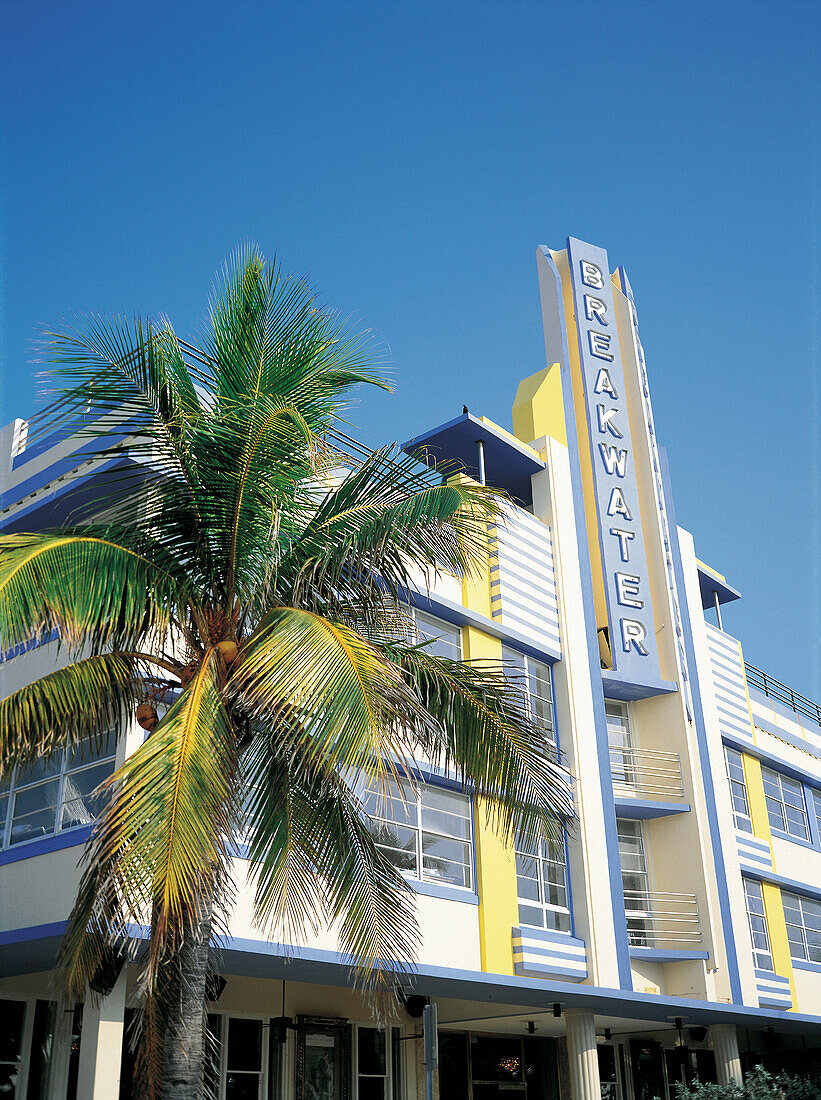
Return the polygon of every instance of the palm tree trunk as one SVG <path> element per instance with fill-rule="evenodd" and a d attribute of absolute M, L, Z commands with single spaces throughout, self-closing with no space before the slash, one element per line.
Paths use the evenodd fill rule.
<path fill-rule="evenodd" d="M 205 1046 L 205 1009 L 206 983 L 209 967 L 209 948 L 212 920 L 210 906 L 206 914 L 186 922 L 179 951 L 173 961 L 164 1013 L 165 1023 L 162 1058 L 162 1073 L 159 1092 L 160 1100 L 201 1100 L 203 1093 Z"/>

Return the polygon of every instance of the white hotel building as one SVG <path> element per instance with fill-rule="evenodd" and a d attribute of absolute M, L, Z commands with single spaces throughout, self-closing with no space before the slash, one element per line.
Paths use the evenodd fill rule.
<path fill-rule="evenodd" d="M 429 1089 L 444 1100 L 644 1100 L 673 1098 L 676 1080 L 735 1080 L 754 1062 L 798 1072 L 821 1067 L 821 709 L 745 662 L 741 643 L 721 626 L 739 592 L 699 557 L 692 535 L 677 526 L 664 453 L 657 441 L 631 286 L 622 267 L 611 274 L 605 251 L 570 238 L 565 249 L 537 251 L 547 367 L 518 385 L 510 431 L 467 413 L 413 438 L 405 448 L 423 461 L 459 460 L 469 475 L 506 490 L 516 503 L 488 539 L 486 571 L 468 583 L 451 576 L 411 594 L 420 631 L 451 653 L 516 662 L 527 677 L 532 704 L 572 783 L 576 813 L 562 846 L 517 852 L 505 846 L 454 777 L 441 773 L 408 780 L 411 822 L 380 821 L 380 833 L 413 885 L 424 939 L 410 998 L 383 1027 L 372 1020 L 330 930 L 312 943 L 286 944 L 265 940 L 251 921 L 242 847 L 234 859 L 240 894 L 219 963 L 226 984 L 210 1007 L 209 1026 L 219 1041 L 218 1088 L 223 1100 L 417 1100 Z M 78 881 L 77 864 L 91 825 L 87 794 L 144 736 L 135 723 L 98 761 L 62 759 L 18 776 L 0 795 L 0 1095 L 57 1100 L 130 1097 L 131 1062 L 124 1036 L 134 976 L 127 966 L 102 998 L 59 1012 L 49 975 Z M 51 527 L 75 509 L 100 467 L 84 453 L 89 440 L 65 434 L 27 447 L 24 421 L 0 432 L 0 524 L 6 532 Z M 5 654 L 0 670 L 2 695 L 54 666 L 54 646 Z M 438 1065 L 426 1064 L 421 1013 L 426 1002 L 438 1012 Z M 282 1030 L 271 1022 L 285 1014 L 294 1025 Z"/>

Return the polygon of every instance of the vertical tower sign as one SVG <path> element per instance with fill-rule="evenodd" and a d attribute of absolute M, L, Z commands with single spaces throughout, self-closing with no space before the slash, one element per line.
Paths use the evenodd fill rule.
<path fill-rule="evenodd" d="M 660 674 L 644 541 L 642 533 L 636 476 L 611 282 L 606 250 L 568 237 L 568 256 L 573 294 L 583 390 L 585 402 L 613 666 L 620 679 L 645 685 L 659 682 Z"/>

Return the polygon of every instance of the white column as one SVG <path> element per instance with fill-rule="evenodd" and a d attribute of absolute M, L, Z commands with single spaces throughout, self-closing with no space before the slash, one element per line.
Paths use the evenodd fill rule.
<path fill-rule="evenodd" d="M 571 1096 L 571 1100 L 600 1100 L 601 1092 L 594 1014 L 578 1012 L 567 1012 L 566 1017 L 566 1030 Z"/>
<path fill-rule="evenodd" d="M 743 1078 L 737 1040 L 736 1026 L 723 1024 L 710 1026 L 710 1038 L 715 1055 L 718 1081 L 721 1085 L 733 1083 L 743 1085 Z"/>
<path fill-rule="evenodd" d="M 84 1007 L 78 1073 L 77 1096 L 89 1100 L 114 1100 L 119 1094 L 126 991 L 126 968 L 124 967 L 111 993 L 105 997 L 87 998 Z"/>

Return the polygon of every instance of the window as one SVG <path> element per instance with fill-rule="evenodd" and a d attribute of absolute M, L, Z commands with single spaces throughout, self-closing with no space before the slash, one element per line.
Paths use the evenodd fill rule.
<path fill-rule="evenodd" d="M 821 835 L 821 791 L 811 788 L 812 802 L 812 806 L 818 831 Z"/>
<path fill-rule="evenodd" d="M 617 829 L 629 944 L 645 947 L 650 941 L 649 935 L 652 931 L 652 915 L 650 911 L 649 882 L 643 833 L 640 820 L 617 819 Z"/>
<path fill-rule="evenodd" d="M 518 689 L 524 696 L 524 702 L 532 717 L 543 730 L 550 747 L 557 749 L 557 740 L 553 717 L 551 669 L 549 665 L 522 654 L 515 650 L 502 646 L 502 656 L 506 674 L 512 686 Z"/>
<path fill-rule="evenodd" d="M 797 782 L 777 772 L 762 767 L 762 775 L 769 820 L 772 828 L 805 840 L 809 839 L 808 826 L 802 786 Z"/>
<path fill-rule="evenodd" d="M 262 1021 L 258 1020 L 232 1017 L 228 1019 L 228 1031 L 226 1053 L 226 1083 L 225 1094 L 226 1100 L 261 1100 L 262 1095 L 263 1075 Z"/>
<path fill-rule="evenodd" d="M 633 743 L 627 704 L 616 700 L 605 699 L 605 709 L 612 779 L 616 783 L 634 786 L 636 781 L 632 750 Z"/>
<path fill-rule="evenodd" d="M 770 971 L 774 970 L 767 925 L 761 883 L 744 878 L 743 883 L 745 894 L 747 912 L 753 948 L 753 954 L 754 964 L 757 969 Z"/>
<path fill-rule="evenodd" d="M 389 779 L 383 785 L 374 779 L 368 783 L 361 795 L 364 808 L 372 821 L 371 832 L 378 846 L 399 871 L 421 880 L 472 888 L 472 825 L 470 800 L 466 795 L 429 784 L 417 786 Z"/>
<path fill-rule="evenodd" d="M 528 847 L 521 838 L 517 840 L 515 853 L 519 909 L 519 919 L 522 924 L 557 931 L 570 932 L 571 928 L 565 843 L 563 838 L 555 842 L 542 839 Z"/>
<path fill-rule="evenodd" d="M 100 804 L 93 796 L 94 790 L 114 771 L 116 739 L 112 733 L 102 752 L 97 753 L 87 740 L 72 750 L 67 750 L 16 772 L 9 787 L 0 793 L 0 847 L 14 845 L 94 822 Z"/>
<path fill-rule="evenodd" d="M 14 1097 L 16 1084 L 18 1079 L 22 1057 L 23 1036 L 26 1007 L 26 1002 L 0 999 L 0 1094 Z"/>
<path fill-rule="evenodd" d="M 791 955 L 793 959 L 821 963 L 821 902 L 782 891 L 782 900 Z"/>
<path fill-rule="evenodd" d="M 357 1030 L 357 1064 L 358 1100 L 388 1100 L 388 1063 L 386 1047 L 386 1035 L 384 1030 L 376 1028 L 359 1026 Z"/>
<path fill-rule="evenodd" d="M 462 657 L 461 636 L 461 631 L 459 627 L 425 613 L 415 610 L 414 617 L 416 625 L 417 639 L 420 643 L 429 642 L 424 647 L 424 653 L 460 661 Z"/>
<path fill-rule="evenodd" d="M 750 813 L 742 754 L 725 746 L 724 750 L 726 774 L 729 782 L 734 822 L 737 830 L 752 834 L 753 830 Z"/>

